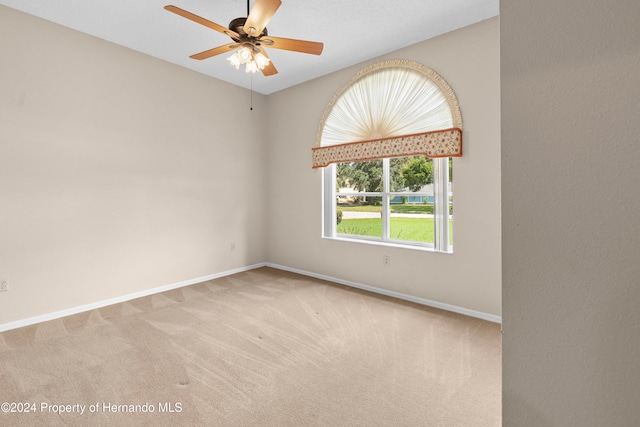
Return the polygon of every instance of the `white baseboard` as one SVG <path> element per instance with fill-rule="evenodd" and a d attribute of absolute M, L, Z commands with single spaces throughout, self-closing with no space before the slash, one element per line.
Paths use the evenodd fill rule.
<path fill-rule="evenodd" d="M 6 331 L 64 317 L 147 296 L 235 274 L 266 266 L 344 285 L 408 301 L 457 313 L 501 324 L 501 317 L 464 308 L 417 297 L 345 280 L 297 269 L 265 262 L 239 268 L 175 283 L 97 302 L 50 313 L 36 316 L 0 325 L 0 332 Z"/>
<path fill-rule="evenodd" d="M 340 284 L 404 300 L 427 306 L 441 309 L 496 323 L 501 324 L 502 320 L 500 316 L 485 313 L 456 306 L 426 299 L 404 294 L 375 287 L 358 283 L 310 272 L 267 262 L 265 266 L 307 276 Z"/>
<path fill-rule="evenodd" d="M 50 313 L 36 316 L 4 324 L 0 324 L 0 332 L 2 332 L 38 323 L 52 320 L 104 307 L 110 305 L 128 301 L 138 298 L 179 288 L 243 272 L 266 266 L 266 263 L 261 263 L 239 268 L 192 279 L 168 285 L 150 289 L 118 297 Z"/>

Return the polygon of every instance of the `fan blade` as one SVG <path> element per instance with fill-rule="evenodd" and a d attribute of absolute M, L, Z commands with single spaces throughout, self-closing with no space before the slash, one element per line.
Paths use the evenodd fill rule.
<path fill-rule="evenodd" d="M 256 37 L 260 35 L 281 4 L 281 0 L 256 0 L 252 9 L 251 10 L 243 28 L 244 32 L 249 35 Z"/>
<path fill-rule="evenodd" d="M 205 59 L 221 54 L 225 53 L 230 52 L 235 48 L 239 46 L 238 43 L 230 43 L 225 45 L 210 49 L 190 56 L 191 59 L 201 60 Z"/>
<path fill-rule="evenodd" d="M 270 61 L 268 65 L 263 68 L 262 72 L 264 76 L 269 76 L 277 74 L 278 72 L 272 61 Z M 258 47 L 258 48 L 262 54 L 266 57 L 270 59 L 265 49 L 261 47 Z"/>
<path fill-rule="evenodd" d="M 321 54 L 323 50 L 323 43 L 317 42 L 275 37 L 267 36 L 259 40 L 267 47 L 298 52 L 317 55 Z"/>
<path fill-rule="evenodd" d="M 239 38 L 239 34 L 229 29 L 199 16 L 187 11 L 172 5 L 168 5 L 163 8 L 176 14 L 200 24 L 231 37 Z"/>

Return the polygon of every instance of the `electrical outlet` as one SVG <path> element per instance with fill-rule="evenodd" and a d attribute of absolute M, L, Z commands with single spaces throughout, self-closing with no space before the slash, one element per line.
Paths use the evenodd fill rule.
<path fill-rule="evenodd" d="M 4 279 L 0 279 L 0 292 L 8 291 L 8 279 L 6 278 L 2 278 Z"/>
<path fill-rule="evenodd" d="M 235 251 L 235 243 L 231 243 L 230 245 L 230 249 L 232 252 Z"/>
<path fill-rule="evenodd" d="M 386 255 L 384 256 L 383 257 L 383 266 L 390 266 L 390 256 Z"/>

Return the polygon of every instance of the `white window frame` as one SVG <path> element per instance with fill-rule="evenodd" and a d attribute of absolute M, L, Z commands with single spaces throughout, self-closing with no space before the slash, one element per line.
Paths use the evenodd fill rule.
<path fill-rule="evenodd" d="M 434 228 L 434 243 L 390 239 L 389 234 L 390 208 L 390 200 L 395 196 L 406 196 L 408 192 L 389 192 L 389 158 L 383 158 L 383 192 L 341 192 L 340 196 L 370 196 L 382 198 L 382 237 L 364 236 L 337 233 L 336 228 L 337 195 L 336 190 L 336 167 L 334 163 L 323 169 L 323 219 L 322 236 L 326 238 L 356 242 L 370 243 L 430 250 L 437 252 L 453 253 L 453 245 L 449 245 L 449 236 L 451 232 L 449 225 L 450 216 L 450 199 L 451 189 L 449 183 L 449 158 L 438 158 L 432 159 L 433 165 Z M 411 192 L 411 196 L 432 196 L 425 192 Z"/>

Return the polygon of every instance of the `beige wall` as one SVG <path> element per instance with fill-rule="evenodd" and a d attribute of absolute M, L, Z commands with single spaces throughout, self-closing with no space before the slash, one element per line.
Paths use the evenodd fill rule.
<path fill-rule="evenodd" d="M 9 277 L 10 292 L 0 294 L 0 325 L 78 307 L 265 262 L 368 285 L 493 316 L 500 317 L 500 244 L 499 23 L 495 18 L 267 97 L 254 94 L 254 110 L 232 100 L 249 100 L 248 91 L 0 6 L 0 203 L 0 278 Z M 432 67 L 449 81 L 460 101 L 465 129 L 465 157 L 454 160 L 456 197 L 455 251 L 453 255 L 332 241 L 321 238 L 321 172 L 310 168 L 310 152 L 323 110 L 334 93 L 362 67 L 384 59 L 410 59 Z M 382 255 L 391 256 L 391 267 L 382 267 Z"/>
<path fill-rule="evenodd" d="M 313 273 L 337 278 L 497 316 L 501 315 L 500 215 L 499 20 L 495 18 L 447 34 L 269 96 L 267 100 L 269 128 L 268 165 L 268 258 L 270 262 Z M 463 116 L 465 138 L 464 157 L 454 160 L 455 198 L 454 255 L 321 239 L 321 170 L 311 170 L 311 149 L 315 143 L 320 119 L 326 106 L 337 91 L 365 66 L 387 59 L 406 59 L 416 61 L 432 68 L 446 79 L 457 95 Z M 391 256 L 391 265 L 385 268 L 382 262 L 384 254 Z"/>
<path fill-rule="evenodd" d="M 0 278 L 8 277 L 10 290 L 0 295 L 0 324 L 89 304 L 266 261 L 265 230 L 265 142 L 261 132 L 265 124 L 264 97 L 253 94 L 254 110 L 249 112 L 247 91 L 83 34 L 0 6 Z"/>
<path fill-rule="evenodd" d="M 501 9 L 503 272 L 503 395 L 504 426 L 636 426 L 640 419 L 640 50 L 640 1 L 622 0 L 613 2 L 544 0 L 536 2 L 501 0 Z"/>

